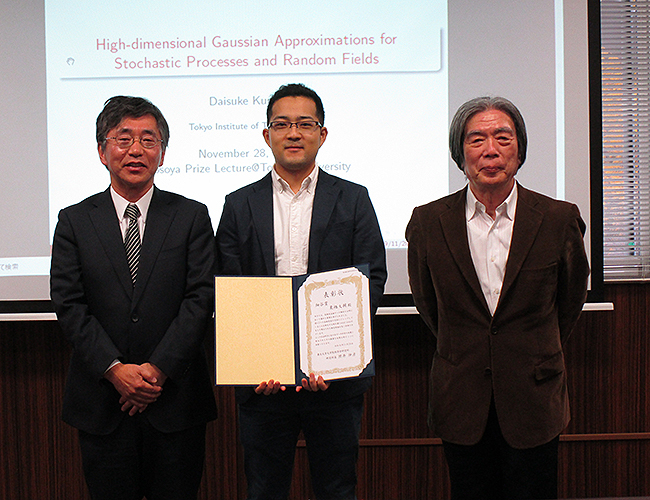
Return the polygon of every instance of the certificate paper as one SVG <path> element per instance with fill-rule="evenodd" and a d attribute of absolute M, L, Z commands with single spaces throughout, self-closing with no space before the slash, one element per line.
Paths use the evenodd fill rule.
<path fill-rule="evenodd" d="M 322 375 L 325 380 L 359 376 L 372 360 L 372 347 L 370 321 L 370 303 L 368 278 L 355 267 L 341 270 L 309 275 L 298 291 L 298 299 L 300 346 L 300 368 L 304 373 Z"/>
<path fill-rule="evenodd" d="M 308 378 L 311 372 L 328 380 L 374 375 L 374 364 L 372 356 L 369 280 L 357 267 L 296 277 L 215 277 L 215 335 L 216 385 L 254 385 L 273 379 L 285 385 L 301 385 L 301 378 Z M 366 271 L 369 266 L 359 266 Z"/>

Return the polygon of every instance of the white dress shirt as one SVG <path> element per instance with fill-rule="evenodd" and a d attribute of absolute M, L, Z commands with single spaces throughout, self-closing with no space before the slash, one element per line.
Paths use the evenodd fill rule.
<path fill-rule="evenodd" d="M 111 185 L 110 190 L 113 203 L 115 207 L 122 234 L 122 238 L 124 241 L 129 224 L 129 218 L 125 215 L 125 211 L 130 202 L 117 193 Z M 141 215 L 138 218 L 138 225 L 141 242 L 143 237 L 148 210 L 153 194 L 153 185 L 135 204 L 137 205 Z"/>
<path fill-rule="evenodd" d="M 273 198 L 274 240 L 275 246 L 275 270 L 277 276 L 294 276 L 308 273 L 309 241 L 313 204 L 319 168 L 315 166 L 311 173 L 304 179 L 298 192 L 294 193 L 287 182 L 278 175 L 274 168 L 272 172 Z"/>
<path fill-rule="evenodd" d="M 476 199 L 470 188 L 467 188 L 466 215 L 467 233 L 472 260 L 484 295 L 492 315 L 495 311 L 499 300 L 511 243 L 517 203 L 517 186 L 516 182 L 511 192 L 504 202 L 496 208 L 494 220 L 486 211 L 486 207 Z"/>

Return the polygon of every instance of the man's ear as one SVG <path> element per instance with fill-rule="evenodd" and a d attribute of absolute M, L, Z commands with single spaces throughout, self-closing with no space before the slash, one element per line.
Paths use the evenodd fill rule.
<path fill-rule="evenodd" d="M 319 147 L 322 146 L 326 139 L 328 132 L 327 128 L 323 126 L 320 131 L 320 143 Z"/>
<path fill-rule="evenodd" d="M 108 169 L 108 163 L 105 156 L 105 148 L 103 144 L 102 143 L 98 143 L 98 151 L 101 163 L 102 162 Z"/>
<path fill-rule="evenodd" d="M 268 146 L 271 147 L 270 140 L 270 136 L 268 128 L 264 128 L 262 132 L 265 141 Z"/>

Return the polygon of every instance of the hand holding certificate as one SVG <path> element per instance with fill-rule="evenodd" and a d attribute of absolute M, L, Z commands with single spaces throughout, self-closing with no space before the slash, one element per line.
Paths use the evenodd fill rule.
<path fill-rule="evenodd" d="M 228 385 L 258 385 L 261 381 L 275 380 L 287 385 L 300 385 L 300 380 L 314 373 L 316 385 L 318 377 L 328 380 L 374 375 L 371 329 L 369 280 L 358 268 L 349 268 L 297 277 L 215 277 L 216 383 Z"/>

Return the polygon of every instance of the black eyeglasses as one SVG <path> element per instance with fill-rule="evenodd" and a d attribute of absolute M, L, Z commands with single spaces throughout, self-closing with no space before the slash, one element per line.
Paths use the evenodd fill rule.
<path fill-rule="evenodd" d="M 269 122 L 268 128 L 276 132 L 282 132 L 287 131 L 291 129 L 294 125 L 298 131 L 308 133 L 314 132 L 318 128 L 323 126 L 319 122 L 312 120 L 307 120 L 295 122 L 292 122 L 281 120 L 277 121 Z"/>

